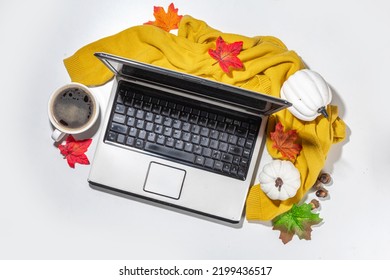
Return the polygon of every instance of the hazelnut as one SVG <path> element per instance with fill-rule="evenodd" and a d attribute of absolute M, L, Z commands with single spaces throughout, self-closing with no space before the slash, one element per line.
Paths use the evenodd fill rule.
<path fill-rule="evenodd" d="M 310 205 L 311 205 L 312 210 L 319 208 L 320 204 L 318 200 L 314 199 L 313 198 L 309 204 Z"/>
<path fill-rule="evenodd" d="M 324 188 L 322 187 L 316 191 L 316 196 L 320 198 L 326 198 L 328 195 L 328 191 Z"/>
<path fill-rule="evenodd" d="M 331 182 L 331 178 L 330 174 L 326 173 L 322 173 L 319 177 L 318 179 L 321 183 L 325 184 L 329 184 Z"/>

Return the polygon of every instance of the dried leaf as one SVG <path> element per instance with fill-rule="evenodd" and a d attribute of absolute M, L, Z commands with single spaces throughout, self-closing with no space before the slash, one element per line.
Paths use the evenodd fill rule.
<path fill-rule="evenodd" d="M 318 224 L 323 220 L 319 216 L 319 214 L 312 213 L 312 205 L 304 203 L 303 205 L 297 206 L 294 204 L 290 210 L 276 217 L 273 221 L 273 230 L 280 230 L 280 235 L 279 237 L 282 241 L 285 244 L 292 240 L 295 233 L 300 239 L 310 240 L 312 231 L 311 226 Z"/>
<path fill-rule="evenodd" d="M 154 21 L 150 21 L 143 24 L 153 25 L 158 27 L 168 32 L 174 29 L 178 29 L 178 25 L 182 17 L 182 15 L 178 15 L 178 9 L 174 7 L 174 3 L 171 3 L 168 8 L 168 12 L 165 12 L 164 8 L 159 6 L 158 7 L 154 6 L 154 16 L 156 20 Z"/>
<path fill-rule="evenodd" d="M 270 136 L 273 141 L 273 145 L 272 147 L 276 149 L 281 153 L 284 158 L 286 158 L 290 160 L 295 160 L 296 156 L 301 152 L 302 146 L 299 144 L 295 143 L 298 139 L 298 135 L 296 131 L 297 130 L 293 130 L 285 131 L 284 133 L 284 128 L 282 124 L 278 122 L 275 128 L 275 131 L 270 133 Z"/>
<path fill-rule="evenodd" d="M 216 41 L 216 50 L 209 49 L 208 54 L 217 61 L 224 72 L 229 74 L 231 70 L 230 68 L 239 69 L 243 69 L 243 64 L 239 58 L 237 57 L 240 53 L 242 49 L 243 43 L 242 41 L 235 42 L 230 44 L 226 43 L 222 38 L 223 37 L 219 37 Z"/>
<path fill-rule="evenodd" d="M 61 153 L 67 160 L 68 164 L 71 168 L 75 168 L 75 163 L 83 164 L 88 165 L 89 161 L 85 153 L 90 145 L 92 141 L 92 139 L 91 139 L 76 141 L 72 135 L 69 135 L 66 140 L 66 144 L 64 145 L 59 145 L 58 147 Z"/>

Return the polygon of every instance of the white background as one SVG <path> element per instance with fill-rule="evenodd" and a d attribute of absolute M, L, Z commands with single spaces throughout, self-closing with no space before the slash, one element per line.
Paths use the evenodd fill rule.
<path fill-rule="evenodd" d="M 389 117 L 390 31 L 390 19 L 387 1 L 345 0 L 314 1 L 310 0 L 196 1 L 175 0 L 175 6 L 179 8 L 179 14 L 189 14 L 222 31 L 250 36 L 271 35 L 278 37 L 291 49 L 295 50 L 310 68 L 322 74 L 334 90 L 333 103 L 339 106 L 340 114 L 348 126 L 348 138 L 344 143 L 333 146 L 329 155 L 325 170 L 331 172 L 334 182 L 330 189 L 330 199 L 323 202 L 320 214 L 324 221 L 322 225 L 313 229 L 311 242 L 295 238 L 285 246 L 278 238 L 279 233 L 266 224 L 245 222 L 237 229 L 92 190 L 87 184 L 88 166 L 77 165 L 75 169 L 70 169 L 50 139 L 51 129 L 47 116 L 47 102 L 50 95 L 56 88 L 70 81 L 62 61 L 84 45 L 127 28 L 153 19 L 153 5 L 167 7 L 171 1 L 74 1 L 14 1 L 0 2 L 1 99 L 0 106 L 1 133 L 0 144 L 0 259 L 390 259 L 390 191 L 389 176 L 390 172 Z M 104 107 L 111 85 L 93 89 Z M 95 142 L 86 153 L 91 160 L 95 147 Z"/>

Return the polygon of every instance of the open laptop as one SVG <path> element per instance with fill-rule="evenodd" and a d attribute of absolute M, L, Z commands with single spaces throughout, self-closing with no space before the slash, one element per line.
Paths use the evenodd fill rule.
<path fill-rule="evenodd" d="M 95 56 L 101 60 L 115 75 L 112 91 L 103 123 L 103 128 L 98 141 L 88 180 L 92 188 L 120 195 L 131 196 L 158 203 L 231 223 L 239 223 L 242 218 L 243 210 L 249 188 L 253 182 L 260 157 L 260 151 L 268 115 L 290 105 L 287 101 L 225 84 L 104 53 L 96 53 Z"/>

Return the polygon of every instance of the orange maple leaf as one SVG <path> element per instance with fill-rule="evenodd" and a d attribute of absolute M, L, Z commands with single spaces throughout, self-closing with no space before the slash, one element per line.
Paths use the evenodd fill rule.
<path fill-rule="evenodd" d="M 230 68 L 241 69 L 243 68 L 243 64 L 241 60 L 236 56 L 240 54 L 242 49 L 243 43 L 242 41 L 235 42 L 230 44 L 226 43 L 222 38 L 223 37 L 218 37 L 216 41 L 216 50 L 209 49 L 208 51 L 209 55 L 217 61 L 224 72 L 230 74 Z"/>
<path fill-rule="evenodd" d="M 182 15 L 178 15 L 178 9 L 174 7 L 174 3 L 171 3 L 168 8 L 168 12 L 165 12 L 164 8 L 159 6 L 154 6 L 154 16 L 156 20 L 154 21 L 149 21 L 143 24 L 153 25 L 158 27 L 168 32 L 174 29 L 178 29 L 178 25 L 182 17 Z"/>
<path fill-rule="evenodd" d="M 301 152 L 302 146 L 299 144 L 295 143 L 298 139 L 298 135 L 296 131 L 297 130 L 289 130 L 284 132 L 284 127 L 281 123 L 279 121 L 275 127 L 275 131 L 270 133 L 270 136 L 273 141 L 273 145 L 272 147 L 277 149 L 282 155 L 283 157 L 288 159 L 291 160 L 295 160 L 296 156 Z"/>

